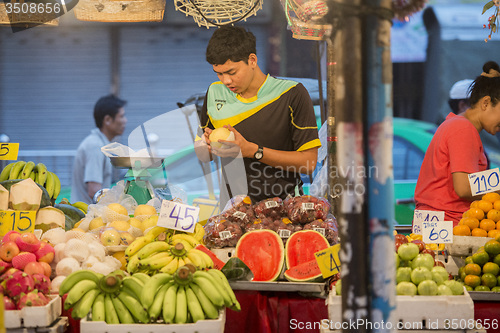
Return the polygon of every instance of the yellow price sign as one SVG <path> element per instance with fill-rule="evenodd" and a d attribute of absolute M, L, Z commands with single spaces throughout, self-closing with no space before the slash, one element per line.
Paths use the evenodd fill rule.
<path fill-rule="evenodd" d="M 19 148 L 19 143 L 0 143 L 0 160 L 17 160 L 18 156 Z"/>
<path fill-rule="evenodd" d="M 319 267 L 323 277 L 326 278 L 338 273 L 340 271 L 341 263 L 338 255 L 340 248 L 340 244 L 336 244 L 324 250 L 319 251 L 314 254 Z"/>
<path fill-rule="evenodd" d="M 20 233 L 33 232 L 35 228 L 36 211 L 16 211 L 12 210 L 10 211 L 6 211 L 0 210 L 0 236 L 4 235 L 9 231 L 14 230 L 20 232 Z"/>

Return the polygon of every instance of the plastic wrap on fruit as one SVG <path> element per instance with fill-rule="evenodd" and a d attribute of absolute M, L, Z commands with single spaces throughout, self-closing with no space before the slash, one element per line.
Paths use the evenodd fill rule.
<path fill-rule="evenodd" d="M 256 217 L 260 219 L 267 217 L 274 219 L 278 219 L 285 216 L 285 210 L 283 204 L 283 200 L 277 196 L 273 198 L 265 199 L 255 204 L 253 207 Z"/>
<path fill-rule="evenodd" d="M 242 226 L 256 219 L 255 214 L 253 210 L 252 203 L 250 197 L 246 196 L 238 196 L 231 199 L 226 205 L 223 212 L 221 213 L 222 217 L 232 222 L 238 223 Z"/>
<path fill-rule="evenodd" d="M 284 201 L 284 205 L 287 215 L 292 222 L 304 224 L 309 223 L 317 219 L 325 220 L 326 219 L 330 209 L 330 205 L 328 201 L 324 198 L 320 198 L 313 196 L 307 195 L 303 195 L 305 196 L 300 196 L 288 198 Z"/>
<path fill-rule="evenodd" d="M 273 226 L 273 220 L 270 218 L 263 218 L 261 219 L 255 219 L 252 221 L 246 224 L 244 229 L 246 233 L 247 232 L 255 230 L 266 229 L 271 229 Z"/>
<path fill-rule="evenodd" d="M 338 237 L 338 227 L 336 219 L 332 214 L 328 214 L 328 216 L 326 220 L 319 219 L 304 225 L 303 228 L 305 230 L 310 229 L 315 230 L 323 234 L 330 244 L 331 245 L 337 244 L 339 242 Z"/>
<path fill-rule="evenodd" d="M 204 243 L 210 248 L 215 248 L 234 247 L 243 234 L 242 229 L 238 223 L 235 223 L 223 218 L 221 215 L 217 215 L 210 218 L 207 222 L 204 228 L 205 228 Z"/>
<path fill-rule="evenodd" d="M 290 219 L 285 217 L 277 220 L 274 220 L 273 225 L 273 230 L 277 232 L 282 239 L 285 245 L 287 239 L 291 236 L 294 232 L 302 230 L 302 225 L 297 223 L 293 223 Z"/>

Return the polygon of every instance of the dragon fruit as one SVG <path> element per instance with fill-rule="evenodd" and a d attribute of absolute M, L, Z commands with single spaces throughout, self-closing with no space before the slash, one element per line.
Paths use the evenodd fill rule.
<path fill-rule="evenodd" d="M 50 292 L 51 287 L 51 283 L 50 279 L 46 276 L 42 274 L 37 273 L 32 275 L 32 276 L 34 283 L 34 288 L 38 290 L 40 292 L 44 294 L 49 294 Z"/>
<path fill-rule="evenodd" d="M 21 309 L 26 306 L 43 306 L 47 304 L 47 298 L 42 294 L 35 290 L 32 290 L 31 292 L 25 293 L 22 294 L 17 304 L 18 309 Z"/>
<path fill-rule="evenodd" d="M 22 293 L 27 293 L 34 290 L 34 283 L 33 279 L 30 275 L 25 273 L 21 271 L 16 272 L 6 279 L 5 291 L 6 295 L 12 298 L 16 299 L 20 297 Z"/>
<path fill-rule="evenodd" d="M 4 309 L 7 310 L 17 310 L 17 307 L 15 303 L 12 299 L 7 296 L 4 296 L 3 299 L 4 305 Z"/>

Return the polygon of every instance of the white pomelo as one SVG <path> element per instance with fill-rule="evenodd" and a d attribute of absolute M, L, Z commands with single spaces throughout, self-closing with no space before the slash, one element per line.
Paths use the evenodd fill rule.
<path fill-rule="evenodd" d="M 227 146 L 222 143 L 218 142 L 218 140 L 234 141 L 235 140 L 234 133 L 228 130 L 228 129 L 224 127 L 220 127 L 213 130 L 209 137 L 209 139 L 211 142 L 211 146 L 216 149 L 224 148 Z"/>

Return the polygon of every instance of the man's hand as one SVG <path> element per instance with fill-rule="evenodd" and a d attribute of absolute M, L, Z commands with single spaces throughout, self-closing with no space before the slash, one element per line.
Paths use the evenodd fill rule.
<path fill-rule="evenodd" d="M 249 142 L 235 129 L 229 125 L 223 126 L 234 134 L 234 141 L 218 140 L 218 142 L 225 144 L 221 148 L 217 149 L 211 147 L 211 152 L 218 156 L 223 157 L 230 157 L 234 158 L 238 157 L 253 157 L 254 154 L 258 147 L 256 144 Z M 255 148 L 254 151 L 252 151 L 253 147 Z"/>

